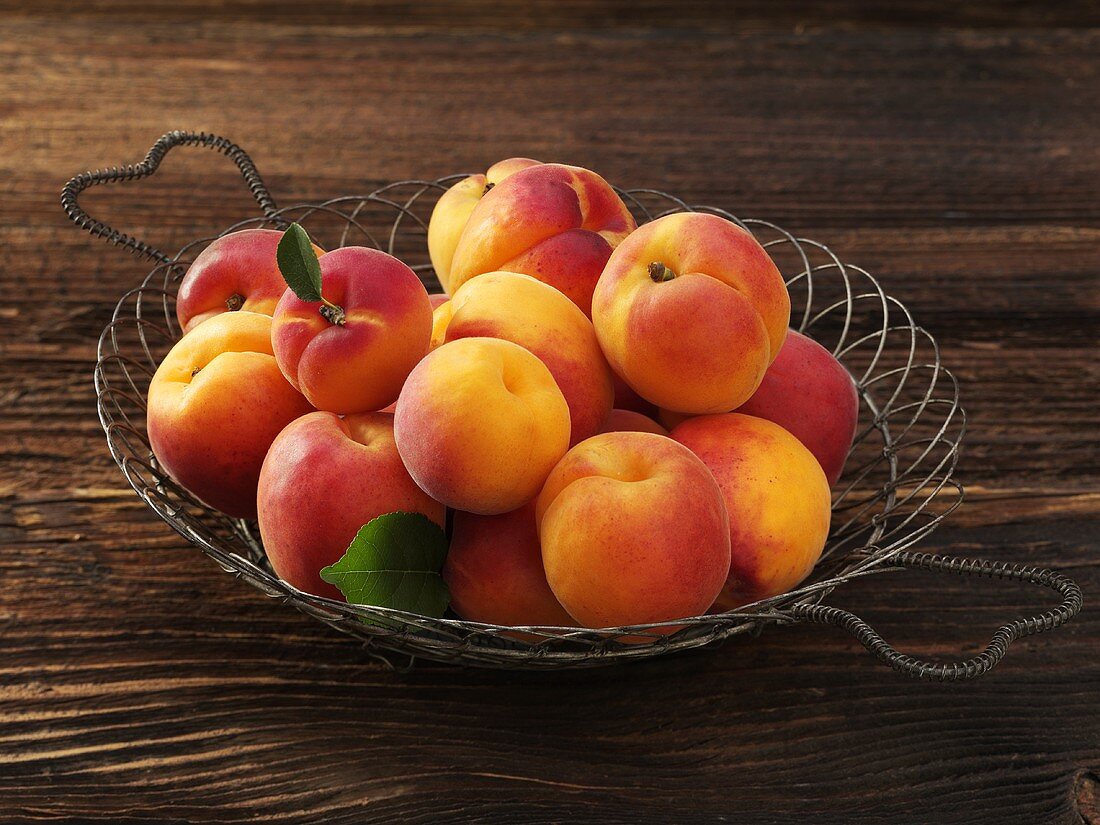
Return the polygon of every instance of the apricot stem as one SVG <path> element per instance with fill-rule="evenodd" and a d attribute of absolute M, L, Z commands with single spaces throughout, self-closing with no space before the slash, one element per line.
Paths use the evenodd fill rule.
<path fill-rule="evenodd" d="M 672 280 L 676 277 L 676 273 L 665 265 L 663 262 L 655 261 L 649 264 L 648 270 L 650 278 L 656 283 L 666 282 Z"/>
<path fill-rule="evenodd" d="M 322 297 L 321 300 L 323 304 L 319 310 L 320 315 L 334 325 L 343 326 L 347 323 L 344 309 Z"/>
<path fill-rule="evenodd" d="M 483 192 L 483 196 L 487 194 L 495 185 L 493 182 L 487 182 L 484 188 Z"/>
<path fill-rule="evenodd" d="M 245 299 L 240 293 L 235 293 L 226 298 L 225 305 L 228 311 L 239 311 L 243 306 Z"/>

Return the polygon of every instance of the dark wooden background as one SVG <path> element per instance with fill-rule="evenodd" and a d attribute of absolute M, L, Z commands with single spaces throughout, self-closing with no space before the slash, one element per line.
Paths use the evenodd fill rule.
<path fill-rule="evenodd" d="M 158 9 L 138 0 L 0 2 L 0 822 L 435 822 L 1100 823 L 1100 591 L 1097 330 L 1100 310 L 1100 15 L 1094 2 L 751 2 L 731 4 L 633 2 L 427 3 L 181 0 Z M 525 675 L 421 666 L 405 676 L 388 673 L 352 642 L 230 579 L 145 510 L 112 464 L 96 419 L 91 380 L 96 338 L 117 299 L 148 267 L 68 226 L 57 204 L 60 185 L 77 170 L 137 160 L 156 137 L 174 127 L 222 132 L 249 149 L 282 202 L 367 190 L 386 180 L 471 170 L 512 154 L 590 165 L 615 181 L 661 186 L 826 240 L 846 258 L 872 270 L 942 342 L 944 360 L 960 378 L 971 425 L 960 472 L 969 500 L 925 548 L 1063 568 L 1085 587 L 1086 611 L 1065 629 L 1018 643 L 997 669 L 980 681 L 949 686 L 911 682 L 882 668 L 837 629 L 783 628 L 715 650 L 621 668 L 560 675 Z M 1024 587 L 910 573 L 870 578 L 831 597 L 868 618 L 901 647 L 932 658 L 972 655 L 1003 620 L 1043 609 L 1052 599 Z M 167 248 L 253 213 L 229 162 L 195 151 L 171 157 L 155 180 L 86 198 L 90 208 Z"/>

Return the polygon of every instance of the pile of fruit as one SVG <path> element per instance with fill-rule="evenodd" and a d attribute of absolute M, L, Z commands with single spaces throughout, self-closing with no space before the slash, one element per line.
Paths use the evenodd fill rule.
<path fill-rule="evenodd" d="M 851 377 L 826 349 L 788 327 L 791 301 L 778 268 L 750 232 L 714 214 L 677 213 L 638 226 L 625 204 L 601 176 L 582 168 L 512 158 L 459 182 L 440 196 L 427 235 L 429 257 L 446 294 L 430 295 L 407 264 L 374 248 L 346 247 L 324 252 L 296 223 L 284 232 L 252 228 L 220 237 L 198 255 L 180 283 L 175 310 L 184 334 L 164 359 L 148 387 L 148 435 L 159 465 L 195 498 L 235 518 L 255 519 L 274 572 L 307 594 L 437 616 L 450 609 L 466 620 L 511 626 L 606 627 L 659 623 L 733 608 L 791 590 L 811 572 L 824 547 L 830 524 L 830 486 L 840 475 L 855 433 L 859 399 Z"/>

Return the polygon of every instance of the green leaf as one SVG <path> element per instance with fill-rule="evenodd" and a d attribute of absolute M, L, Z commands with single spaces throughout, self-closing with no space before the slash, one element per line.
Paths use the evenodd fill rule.
<path fill-rule="evenodd" d="M 440 573 L 448 550 L 444 530 L 420 513 L 395 512 L 376 517 L 360 529 L 341 559 L 319 571 L 321 578 L 340 589 L 349 603 L 391 608 L 437 618 L 442 616 L 449 603 L 450 595 Z"/>
<path fill-rule="evenodd" d="M 277 264 L 286 283 L 299 298 L 305 301 L 322 301 L 321 271 L 318 258 L 307 233 L 299 224 L 293 222 L 284 233 L 277 247 Z"/>

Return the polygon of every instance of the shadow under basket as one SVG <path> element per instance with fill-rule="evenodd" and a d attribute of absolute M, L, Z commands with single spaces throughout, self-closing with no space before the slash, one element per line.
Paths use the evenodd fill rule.
<path fill-rule="evenodd" d="M 91 186 L 139 179 L 154 173 L 165 154 L 176 146 L 206 146 L 234 160 L 263 214 L 224 229 L 220 234 L 251 227 L 283 228 L 297 220 L 326 249 L 355 245 L 376 247 L 409 263 L 429 288 L 438 286 L 426 252 L 427 221 L 440 194 L 462 176 L 391 183 L 367 194 L 278 208 L 247 153 L 223 137 L 177 130 L 161 137 L 140 164 L 82 173 L 68 182 L 62 193 L 62 207 L 78 227 L 156 262 L 139 286 L 123 295 L 100 339 L 94 377 L 100 418 L 112 456 L 135 491 L 160 518 L 230 572 L 260 590 L 362 641 L 388 665 L 409 664 L 417 658 L 492 668 L 546 669 L 592 667 L 652 657 L 709 645 L 738 634 L 756 633 L 769 624 L 826 623 L 846 629 L 882 662 L 909 676 L 945 681 L 977 677 L 994 667 L 1014 639 L 1059 627 L 1081 610 L 1081 589 L 1064 574 L 1032 567 L 910 551 L 962 502 L 963 488 L 952 478 L 966 424 L 955 379 L 941 364 L 937 342 L 866 270 L 843 262 L 824 244 L 796 236 L 767 221 L 737 217 L 721 208 L 688 203 L 652 188 L 618 190 L 640 224 L 672 212 L 697 211 L 720 215 L 748 229 L 759 239 L 784 274 L 792 299 L 791 325 L 824 345 L 849 370 L 860 392 L 860 423 L 844 475 L 833 490 L 831 534 L 816 570 L 797 590 L 728 612 L 667 622 L 682 629 L 667 636 L 659 624 L 598 630 L 498 626 L 447 618 L 439 619 L 325 599 L 298 591 L 272 573 L 254 523 L 234 520 L 203 505 L 164 473 L 152 456 L 145 427 L 146 392 L 157 366 L 181 333 L 175 318 L 176 289 L 192 258 L 218 235 L 197 239 L 170 256 L 91 217 L 78 204 L 79 193 Z M 851 579 L 907 568 L 1021 581 L 1053 588 L 1063 600 L 1054 610 L 1000 626 L 983 652 L 961 662 L 924 662 L 896 650 L 856 615 L 821 603 L 835 589 Z"/>

